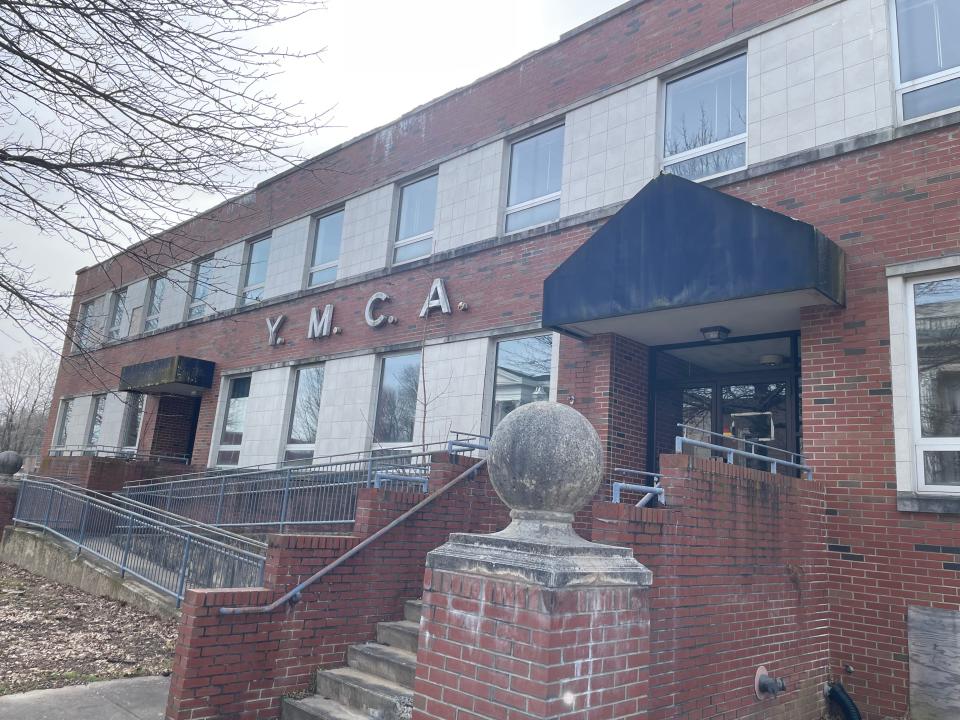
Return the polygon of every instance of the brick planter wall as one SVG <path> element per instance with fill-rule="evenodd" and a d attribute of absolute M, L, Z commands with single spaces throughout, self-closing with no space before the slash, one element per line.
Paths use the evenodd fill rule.
<path fill-rule="evenodd" d="M 595 503 L 593 541 L 632 547 L 637 558 L 654 572 L 650 593 L 651 656 L 649 720 L 810 720 L 820 717 L 822 701 L 819 693 L 829 668 L 826 558 L 822 547 L 824 495 L 815 483 L 685 456 L 661 456 L 668 506 L 662 509 L 641 509 L 625 504 Z M 775 699 L 757 700 L 753 687 L 755 670 L 762 663 L 773 676 L 786 678 L 789 691 Z"/>

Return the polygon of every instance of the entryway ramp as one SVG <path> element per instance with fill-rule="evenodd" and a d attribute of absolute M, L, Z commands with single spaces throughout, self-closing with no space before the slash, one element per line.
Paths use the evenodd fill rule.
<path fill-rule="evenodd" d="M 422 607 L 419 600 L 409 600 L 404 604 L 404 620 L 377 623 L 377 641 L 350 646 L 347 652 L 347 663 L 345 667 L 316 671 L 316 694 L 302 699 L 284 698 L 281 719 L 286 720 L 369 720 L 373 717 L 383 720 L 407 720 L 412 716 L 413 688 L 417 665 L 416 655 L 419 638 L 419 620 Z"/>

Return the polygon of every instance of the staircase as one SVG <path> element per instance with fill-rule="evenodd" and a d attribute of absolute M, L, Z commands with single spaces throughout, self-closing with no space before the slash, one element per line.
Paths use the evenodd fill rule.
<path fill-rule="evenodd" d="M 409 720 L 412 716 L 413 690 L 422 603 L 418 600 L 408 600 L 404 605 L 404 621 L 382 622 L 377 624 L 377 642 L 351 646 L 348 650 L 346 667 L 318 671 L 316 677 L 317 691 L 315 695 L 300 699 L 284 698 L 281 720 Z"/>

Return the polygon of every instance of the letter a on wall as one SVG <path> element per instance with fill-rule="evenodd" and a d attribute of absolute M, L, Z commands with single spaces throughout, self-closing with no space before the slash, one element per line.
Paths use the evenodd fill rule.
<path fill-rule="evenodd" d="M 426 300 L 422 307 L 419 317 L 424 319 L 432 309 L 440 309 L 443 314 L 451 314 L 451 308 L 444 282 L 442 278 L 435 278 L 431 286 L 430 291 Z"/>

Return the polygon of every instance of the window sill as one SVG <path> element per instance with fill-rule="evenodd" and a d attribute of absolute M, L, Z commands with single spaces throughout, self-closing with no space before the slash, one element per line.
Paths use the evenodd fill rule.
<path fill-rule="evenodd" d="M 960 514 L 960 495 L 945 495 L 923 494 L 908 492 L 897 492 L 897 510 L 905 512 L 919 512 L 945 514 Z"/>

